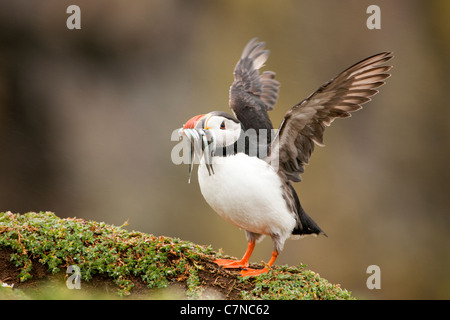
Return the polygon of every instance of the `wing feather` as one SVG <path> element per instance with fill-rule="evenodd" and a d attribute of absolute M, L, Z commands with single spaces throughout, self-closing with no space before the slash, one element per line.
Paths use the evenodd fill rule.
<path fill-rule="evenodd" d="M 246 129 L 272 129 L 272 124 L 267 114 L 267 110 L 272 110 L 278 98 L 279 83 L 275 78 L 275 73 L 267 70 L 260 75 L 259 70 L 265 63 L 269 55 L 269 50 L 264 50 L 265 42 L 258 42 L 258 38 L 254 38 L 247 44 L 242 53 L 241 57 L 236 66 L 234 72 L 234 81 L 230 88 L 230 96 L 229 103 L 231 108 L 236 116 L 242 123 Z"/>
<path fill-rule="evenodd" d="M 307 98 L 289 110 L 286 114 L 278 134 L 278 139 L 274 139 L 268 161 L 272 163 L 276 162 L 279 169 L 283 171 L 287 178 L 292 181 L 301 181 L 300 174 L 304 172 L 304 165 L 308 163 L 315 144 L 323 146 L 323 135 L 325 128 L 331 124 L 336 118 L 343 118 L 350 117 L 352 112 L 362 109 L 362 105 L 370 101 L 372 96 L 378 93 L 376 89 L 384 84 L 386 79 L 391 76 L 387 72 L 393 67 L 382 65 L 393 57 L 391 51 L 372 56 L 357 63 L 345 70 L 336 77 L 324 84 Z"/>

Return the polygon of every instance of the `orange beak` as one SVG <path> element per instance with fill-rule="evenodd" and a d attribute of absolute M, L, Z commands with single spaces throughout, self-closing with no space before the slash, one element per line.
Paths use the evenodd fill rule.
<path fill-rule="evenodd" d="M 195 116 L 191 118 L 187 121 L 183 127 L 183 129 L 194 129 L 199 121 L 205 116 L 205 114 L 202 114 Z"/>

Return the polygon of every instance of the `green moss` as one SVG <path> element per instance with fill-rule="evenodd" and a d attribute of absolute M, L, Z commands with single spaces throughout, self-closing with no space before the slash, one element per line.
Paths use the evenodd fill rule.
<path fill-rule="evenodd" d="M 47 266 L 49 272 L 54 274 L 71 265 L 76 265 L 80 268 L 82 280 L 89 281 L 95 274 L 106 274 L 119 286 L 119 295 L 128 295 L 135 284 L 131 281 L 131 275 L 139 277 L 151 288 L 165 288 L 170 280 L 180 276 L 187 272 L 186 265 L 204 255 L 210 254 L 212 249 L 202 246 L 196 246 L 191 243 L 166 237 L 158 237 L 134 231 L 129 232 L 119 227 L 96 222 L 70 218 L 60 219 L 55 214 L 48 212 L 37 213 L 31 212 L 24 214 L 1 213 L 0 218 L 0 247 L 8 247 L 17 252 L 11 255 L 11 260 L 15 266 L 22 268 L 18 279 L 23 282 L 31 278 L 32 258 L 38 258 L 39 263 Z"/>
<path fill-rule="evenodd" d="M 276 268 L 265 274 L 260 275 L 254 279 L 255 286 L 253 290 L 240 292 L 243 299 L 256 299 L 279 300 L 292 300 L 296 299 L 307 300 L 353 299 L 348 291 L 330 283 L 325 279 L 321 278 L 318 274 L 312 271 L 305 269 L 305 265 L 301 265 L 297 268 L 283 266 Z"/>
<path fill-rule="evenodd" d="M 198 275 L 196 270 L 194 269 L 190 274 L 187 280 L 187 296 L 192 299 L 196 299 L 201 298 L 202 293 L 204 289 L 201 285 Z"/>
<path fill-rule="evenodd" d="M 237 289 L 240 298 L 245 299 L 352 299 L 350 293 L 329 282 L 303 266 L 295 268 L 285 266 L 273 268 L 269 273 L 253 278 L 239 278 L 237 272 L 222 271 L 209 262 L 218 255 L 208 246 L 202 246 L 178 239 L 147 234 L 135 231 L 128 231 L 123 228 L 99 222 L 73 218 L 62 219 L 50 212 L 18 214 L 0 212 L 0 250 L 7 247 L 12 251 L 10 262 L 20 269 L 18 280 L 24 282 L 32 278 L 33 263 L 38 263 L 46 267 L 49 274 L 64 273 L 71 264 L 79 267 L 82 280 L 88 282 L 98 275 L 111 279 L 117 287 L 118 296 L 128 296 L 139 281 L 151 289 L 168 287 L 172 283 L 182 283 L 188 298 L 200 298 L 206 285 L 228 294 Z M 222 281 L 216 281 L 220 275 L 225 279 L 237 278 L 228 288 L 216 287 Z"/>

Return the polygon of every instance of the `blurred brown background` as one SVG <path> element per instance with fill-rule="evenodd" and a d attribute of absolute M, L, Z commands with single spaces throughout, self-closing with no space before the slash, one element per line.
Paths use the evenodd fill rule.
<path fill-rule="evenodd" d="M 270 116 L 277 127 L 287 110 L 336 74 L 359 60 L 381 51 L 394 51 L 392 76 L 371 103 L 351 118 L 334 122 L 325 135 L 326 148 L 317 148 L 297 189 L 304 208 L 329 236 L 288 242 L 277 263 L 295 265 L 304 263 L 324 277 L 352 291 L 360 299 L 450 299 L 449 213 L 450 79 L 450 1 L 364 1 L 360 0 L 284 1 L 148 1 L 100 0 L 92 1 L 8 0 L 0 2 L 0 211 L 19 212 L 49 210 L 62 217 L 74 216 L 120 225 L 129 218 L 129 228 L 158 235 L 173 236 L 222 249 L 228 254 L 241 257 L 246 247 L 245 234 L 224 221 L 211 210 L 201 196 L 195 174 L 191 185 L 187 184 L 187 165 L 175 166 L 169 155 L 176 143 L 170 140 L 171 133 L 193 115 L 214 110 L 228 111 L 228 88 L 233 80 L 232 71 L 246 42 L 255 36 L 266 43 L 272 54 L 263 70 L 274 70 L 281 84 L 280 99 Z M 75 3 L 81 7 L 81 30 L 68 30 L 66 7 Z M 373 263 L 381 267 L 381 290 L 368 290 L 366 268 Z M 381 7 L 381 30 L 368 30 L 366 9 L 372 3 Z M 272 247 L 267 238 L 256 249 L 252 261 L 268 260 Z"/>

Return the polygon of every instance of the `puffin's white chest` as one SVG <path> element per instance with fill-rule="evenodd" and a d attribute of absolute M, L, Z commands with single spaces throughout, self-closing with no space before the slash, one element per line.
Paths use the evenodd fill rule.
<path fill-rule="evenodd" d="M 241 152 L 236 155 L 225 157 L 213 157 L 213 168 L 215 173 L 210 176 L 204 164 L 200 163 L 198 174 L 199 183 L 202 194 L 209 205 L 223 218 L 238 227 L 255 233 L 267 235 L 276 234 L 288 237 L 295 225 L 295 220 L 288 208 L 282 194 L 282 183 L 276 172 L 265 162 L 255 157 L 249 157 Z"/>

